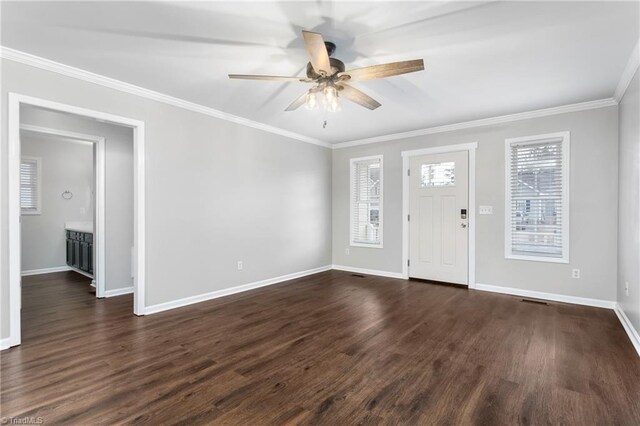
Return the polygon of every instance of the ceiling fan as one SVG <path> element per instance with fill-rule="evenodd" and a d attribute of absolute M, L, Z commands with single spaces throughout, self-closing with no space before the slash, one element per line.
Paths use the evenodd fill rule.
<path fill-rule="evenodd" d="M 331 42 L 325 42 L 321 34 L 308 31 L 302 31 L 305 47 L 310 60 L 306 68 L 306 77 L 293 77 L 281 76 L 229 74 L 229 78 L 234 79 L 265 80 L 308 83 L 315 85 L 290 104 L 284 111 L 292 111 L 305 104 L 308 109 L 316 109 L 322 100 L 327 110 L 334 112 L 340 110 L 340 98 L 344 98 L 364 107 L 373 110 L 381 106 L 379 102 L 347 83 L 382 78 L 424 70 L 424 63 L 422 59 L 404 61 L 371 66 L 345 71 L 345 64 L 332 56 L 337 46 Z"/>

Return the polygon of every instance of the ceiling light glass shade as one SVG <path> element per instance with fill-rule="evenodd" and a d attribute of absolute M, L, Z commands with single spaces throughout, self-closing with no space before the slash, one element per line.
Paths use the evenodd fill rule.
<path fill-rule="evenodd" d="M 338 94 L 336 88 L 330 85 L 324 88 L 324 97 L 326 102 L 328 106 L 332 104 L 333 100 L 337 98 Z"/>
<path fill-rule="evenodd" d="M 327 110 L 330 112 L 337 112 L 341 110 L 341 103 L 339 97 L 337 95 L 330 99 L 332 100 L 327 100 Z"/>
<path fill-rule="evenodd" d="M 309 92 L 307 95 L 305 105 L 306 109 L 311 110 L 315 109 L 318 107 L 318 103 L 317 94 L 313 92 Z"/>

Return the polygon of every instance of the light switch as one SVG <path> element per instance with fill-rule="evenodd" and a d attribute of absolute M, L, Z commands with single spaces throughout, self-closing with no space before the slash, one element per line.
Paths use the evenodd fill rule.
<path fill-rule="evenodd" d="M 491 206 L 480 206 L 479 209 L 479 214 L 484 215 L 492 215 L 493 213 L 493 207 Z"/>

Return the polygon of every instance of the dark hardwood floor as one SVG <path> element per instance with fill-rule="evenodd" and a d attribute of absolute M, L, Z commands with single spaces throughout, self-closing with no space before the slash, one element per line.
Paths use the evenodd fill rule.
<path fill-rule="evenodd" d="M 24 278 L 22 346 L 2 352 L 1 416 L 41 417 L 45 424 L 243 424 L 252 425 L 275 424 L 511 424 L 640 425 L 640 360 L 613 311 L 555 303 L 544 305 L 521 302 L 519 298 L 424 283 L 372 277 L 356 277 L 344 272 L 331 271 L 277 285 L 144 317 L 133 317 L 131 295 L 96 301 L 84 277 L 68 272 Z"/>

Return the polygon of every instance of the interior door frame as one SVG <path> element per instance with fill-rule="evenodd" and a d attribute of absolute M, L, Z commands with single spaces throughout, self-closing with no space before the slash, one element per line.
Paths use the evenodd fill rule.
<path fill-rule="evenodd" d="M 100 120 L 109 123 L 133 128 L 134 182 L 134 261 L 132 265 L 134 281 L 134 299 L 133 314 L 138 315 L 145 315 L 145 289 L 146 285 L 145 252 L 145 133 L 144 122 L 130 118 L 60 103 L 11 92 L 8 96 L 8 193 L 9 287 L 9 302 L 10 326 L 9 347 L 21 344 L 21 235 L 20 218 L 19 177 L 21 153 L 20 138 L 20 105 L 28 105 Z"/>
<path fill-rule="evenodd" d="M 33 125 L 21 124 L 19 129 L 24 132 L 36 133 L 42 135 L 91 143 L 95 148 L 96 155 L 95 174 L 96 178 L 95 187 L 95 245 L 94 243 L 96 255 L 95 259 L 94 278 L 97 298 L 104 298 L 106 290 L 105 280 L 106 256 L 106 238 L 105 229 L 106 207 L 106 198 L 105 185 L 106 179 L 105 172 L 106 168 L 105 141 L 104 137 Z"/>
<path fill-rule="evenodd" d="M 402 171 L 403 175 L 402 186 L 402 211 L 403 215 L 402 240 L 402 275 L 404 279 L 409 279 L 409 267 L 408 263 L 410 250 L 409 213 L 410 196 L 409 192 L 410 188 L 409 167 L 410 169 L 410 157 L 464 151 L 468 152 L 468 161 L 469 165 L 468 176 L 469 182 L 468 231 L 468 288 L 476 288 L 476 237 L 475 233 L 476 223 L 476 156 L 477 142 L 461 144 L 448 145 L 405 151 L 401 152 L 403 163 Z"/>

